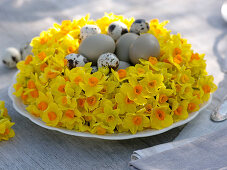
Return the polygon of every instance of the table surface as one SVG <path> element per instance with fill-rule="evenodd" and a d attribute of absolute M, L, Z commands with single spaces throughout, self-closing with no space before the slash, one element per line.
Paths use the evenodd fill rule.
<path fill-rule="evenodd" d="M 94 1 L 90 0 L 82 1 L 78 0 L 74 1 L 63 1 L 29 0 L 0 0 L 0 56 L 4 49 L 10 46 L 19 47 L 50 26 L 55 22 L 60 22 L 64 19 L 70 19 L 77 18 L 86 14 L 89 12 L 94 19 L 101 17 L 104 12 L 113 12 L 117 14 L 121 14 L 127 17 L 143 18 L 147 19 L 158 18 L 162 21 L 167 20 L 171 21 L 167 27 L 173 31 L 173 33 L 180 32 L 185 39 L 186 37 L 196 51 L 206 54 L 208 73 L 214 75 L 216 83 L 223 86 L 223 80 L 226 80 L 226 75 L 221 72 L 227 64 L 227 60 L 222 58 L 223 54 L 227 54 L 222 47 L 226 46 L 225 41 L 226 43 L 227 25 L 222 19 L 220 13 L 220 8 L 223 1 L 211 0 L 187 0 L 183 1 L 179 0 L 161 0 L 157 1 L 141 0 L 122 1 L 118 0 L 113 1 L 107 0 L 100 0 Z M 163 134 L 151 137 L 118 141 L 111 141 L 96 139 L 91 139 L 66 135 L 58 132 L 48 130 L 40 127 L 31 122 L 26 118 L 20 115 L 12 108 L 12 104 L 7 94 L 7 90 L 13 75 L 17 69 L 8 69 L 0 63 L 0 100 L 4 100 L 14 123 L 14 128 L 16 136 L 9 141 L 0 143 L 0 169 L 76 169 L 128 169 L 128 163 L 131 155 L 134 150 L 141 149 L 174 140 L 178 135 L 182 127 L 171 130 Z"/>

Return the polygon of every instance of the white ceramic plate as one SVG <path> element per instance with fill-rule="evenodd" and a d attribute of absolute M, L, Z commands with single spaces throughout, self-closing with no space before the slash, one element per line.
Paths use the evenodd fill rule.
<path fill-rule="evenodd" d="M 172 125 L 166 128 L 159 130 L 155 130 L 151 129 L 142 131 L 135 134 L 125 133 L 120 133 L 103 135 L 99 135 L 93 134 L 86 132 L 78 132 L 76 131 L 59 128 L 48 126 L 39 118 L 36 117 L 32 115 L 26 111 L 26 107 L 21 100 L 12 94 L 14 91 L 13 85 L 16 81 L 16 76 L 18 72 L 13 76 L 13 81 L 11 85 L 8 90 L 8 94 L 11 99 L 13 103 L 13 106 L 17 112 L 26 117 L 36 124 L 47 129 L 52 130 L 58 131 L 63 133 L 75 136 L 87 137 L 104 139 L 109 140 L 121 140 L 134 138 L 152 136 L 163 133 L 169 130 L 187 123 L 194 119 L 199 113 L 201 111 L 207 107 L 210 103 L 212 99 L 212 95 L 211 94 L 210 100 L 202 105 L 199 111 L 191 113 L 190 113 L 188 118 L 172 124 Z"/>

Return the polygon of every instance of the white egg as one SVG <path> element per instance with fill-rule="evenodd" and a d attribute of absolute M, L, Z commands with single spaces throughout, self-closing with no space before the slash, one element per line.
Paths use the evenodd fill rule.
<path fill-rule="evenodd" d="M 115 41 L 122 35 L 126 33 L 128 33 L 128 29 L 126 25 L 123 23 L 118 21 L 114 21 L 116 22 L 111 23 L 108 28 L 108 35 L 110 35 Z"/>
<path fill-rule="evenodd" d="M 131 66 L 130 63 L 124 61 L 120 61 L 119 65 L 118 70 L 121 69 L 125 69 L 130 66 Z"/>
<path fill-rule="evenodd" d="M 107 67 L 111 69 L 111 67 L 114 71 L 115 70 L 118 68 L 119 64 L 119 60 L 116 56 L 115 54 L 111 53 L 107 53 L 100 55 L 100 57 L 99 57 L 97 62 L 98 68 L 103 67 Z"/>
<path fill-rule="evenodd" d="M 30 42 L 26 43 L 23 47 L 20 48 L 21 57 L 21 60 L 25 60 L 25 58 L 29 55 L 33 55 L 32 51 L 32 47 L 30 46 Z"/>
<path fill-rule="evenodd" d="M 139 35 L 142 33 L 145 33 L 149 31 L 150 27 L 149 28 L 149 23 L 148 23 L 143 19 L 138 19 L 134 21 L 131 26 L 130 31 L 130 32 L 135 33 Z"/>
<path fill-rule="evenodd" d="M 80 30 L 80 34 L 79 37 L 82 41 L 89 36 L 96 34 L 102 33 L 101 32 L 101 31 L 99 27 L 95 25 L 87 25 L 83 26 Z"/>
<path fill-rule="evenodd" d="M 70 54 L 65 57 L 68 61 L 67 65 L 69 69 L 72 69 L 76 67 L 82 67 L 88 62 L 87 57 L 86 59 L 83 55 L 79 54 L 72 53 Z"/>
<path fill-rule="evenodd" d="M 2 56 L 2 60 L 3 64 L 10 68 L 16 67 L 16 65 L 21 59 L 21 55 L 18 49 L 17 49 L 13 47 L 10 47 L 6 49 Z"/>

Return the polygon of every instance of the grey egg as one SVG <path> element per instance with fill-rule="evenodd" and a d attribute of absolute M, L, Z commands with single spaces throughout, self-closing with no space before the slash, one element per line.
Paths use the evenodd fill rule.
<path fill-rule="evenodd" d="M 100 57 L 99 57 L 97 62 L 98 68 L 103 67 L 107 67 L 111 69 L 111 67 L 114 71 L 115 70 L 118 68 L 119 64 L 119 60 L 116 56 L 115 54 L 111 53 L 107 53 L 100 55 Z"/>
<path fill-rule="evenodd" d="M 127 33 L 123 35 L 117 40 L 116 45 L 116 50 L 115 52 L 120 61 L 130 62 L 129 55 L 129 48 L 132 43 L 138 38 L 138 35 L 133 33 Z"/>
<path fill-rule="evenodd" d="M 148 32 L 148 31 L 150 28 L 149 23 L 147 22 L 143 19 L 138 19 L 136 20 L 132 23 L 132 24 L 130 28 L 130 32 L 135 33 L 139 35 L 142 33 L 144 33 Z"/>
<path fill-rule="evenodd" d="M 86 59 L 83 55 L 79 54 L 72 53 L 70 54 L 65 57 L 68 61 L 67 65 L 70 70 L 76 67 L 82 67 L 88 62 L 87 57 Z"/>
<path fill-rule="evenodd" d="M 89 36 L 96 34 L 100 34 L 101 32 L 100 28 L 96 25 L 87 25 L 83 26 L 80 30 L 80 34 L 79 37 L 81 41 L 82 39 L 82 41 Z"/>
<path fill-rule="evenodd" d="M 32 51 L 32 47 L 30 46 L 30 42 L 27 42 L 24 46 L 20 48 L 21 60 L 25 60 L 25 58 L 29 55 L 33 55 Z"/>
<path fill-rule="evenodd" d="M 129 51 L 130 61 L 134 64 L 135 64 L 139 63 L 139 59 L 142 58 L 146 60 L 151 56 L 154 57 L 158 57 L 160 54 L 160 46 L 158 40 L 152 34 L 148 34 L 148 33 L 140 36 L 134 41 L 130 47 Z"/>
<path fill-rule="evenodd" d="M 119 21 L 114 21 L 116 22 L 111 23 L 108 28 L 108 35 L 110 35 L 115 41 L 122 35 L 126 33 L 128 33 L 128 29 L 126 25 L 123 23 Z"/>
<path fill-rule="evenodd" d="M 13 47 L 8 47 L 10 48 L 7 48 L 4 52 L 2 56 L 2 60 L 3 64 L 10 68 L 12 68 L 16 67 L 16 65 L 21 59 L 21 55 L 18 49 L 17 49 Z"/>
<path fill-rule="evenodd" d="M 118 70 L 121 69 L 125 69 L 130 66 L 131 66 L 130 63 L 124 61 L 120 61 L 119 64 Z"/>
<path fill-rule="evenodd" d="M 108 53 L 108 52 L 113 53 L 115 50 L 115 43 L 113 39 L 109 36 L 104 34 L 95 34 L 97 35 L 92 35 L 83 40 L 79 47 L 79 53 L 86 57 L 87 59 L 93 63 L 93 65 L 96 64 L 96 63 L 98 59 L 101 54 Z"/>

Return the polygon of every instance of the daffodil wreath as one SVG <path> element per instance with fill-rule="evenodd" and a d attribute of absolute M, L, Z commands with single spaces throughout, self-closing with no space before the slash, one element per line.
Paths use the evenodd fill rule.
<path fill-rule="evenodd" d="M 190 113 L 200 110 L 200 104 L 208 101 L 210 94 L 216 90 L 216 86 L 213 82 L 213 77 L 206 72 L 206 64 L 204 58 L 204 54 L 197 53 L 192 50 L 186 39 L 181 38 L 180 34 L 170 34 L 171 31 L 164 28 L 168 21 L 160 22 L 156 19 L 149 20 L 150 28 L 148 33 L 152 34 L 158 39 L 160 46 L 160 57 L 156 58 L 151 56 L 148 60 L 140 60 L 140 64 L 116 71 L 112 70 L 110 74 L 108 68 L 101 68 L 96 72 L 91 75 L 91 63 L 87 63 L 84 67 L 78 67 L 68 70 L 66 56 L 71 53 L 77 53 L 80 43 L 78 37 L 80 32 L 80 28 L 88 24 L 97 25 L 101 30 L 101 34 L 107 34 L 108 25 L 115 21 L 122 21 L 129 29 L 135 18 L 126 18 L 111 13 L 105 15 L 96 21 L 89 19 L 89 15 L 72 21 L 68 20 L 64 20 L 61 25 L 55 23 L 54 26 L 46 31 L 41 32 L 40 36 L 33 38 L 31 43 L 33 55 L 29 55 L 24 61 L 19 62 L 17 66 L 20 71 L 17 76 L 17 82 L 14 86 L 15 90 L 14 94 L 22 100 L 25 105 L 28 112 L 33 115 L 41 118 L 48 126 L 61 127 L 77 131 L 95 133 L 100 135 L 125 132 L 130 132 L 133 134 L 146 129 L 162 129 L 169 126 L 173 123 L 187 118 Z"/>

